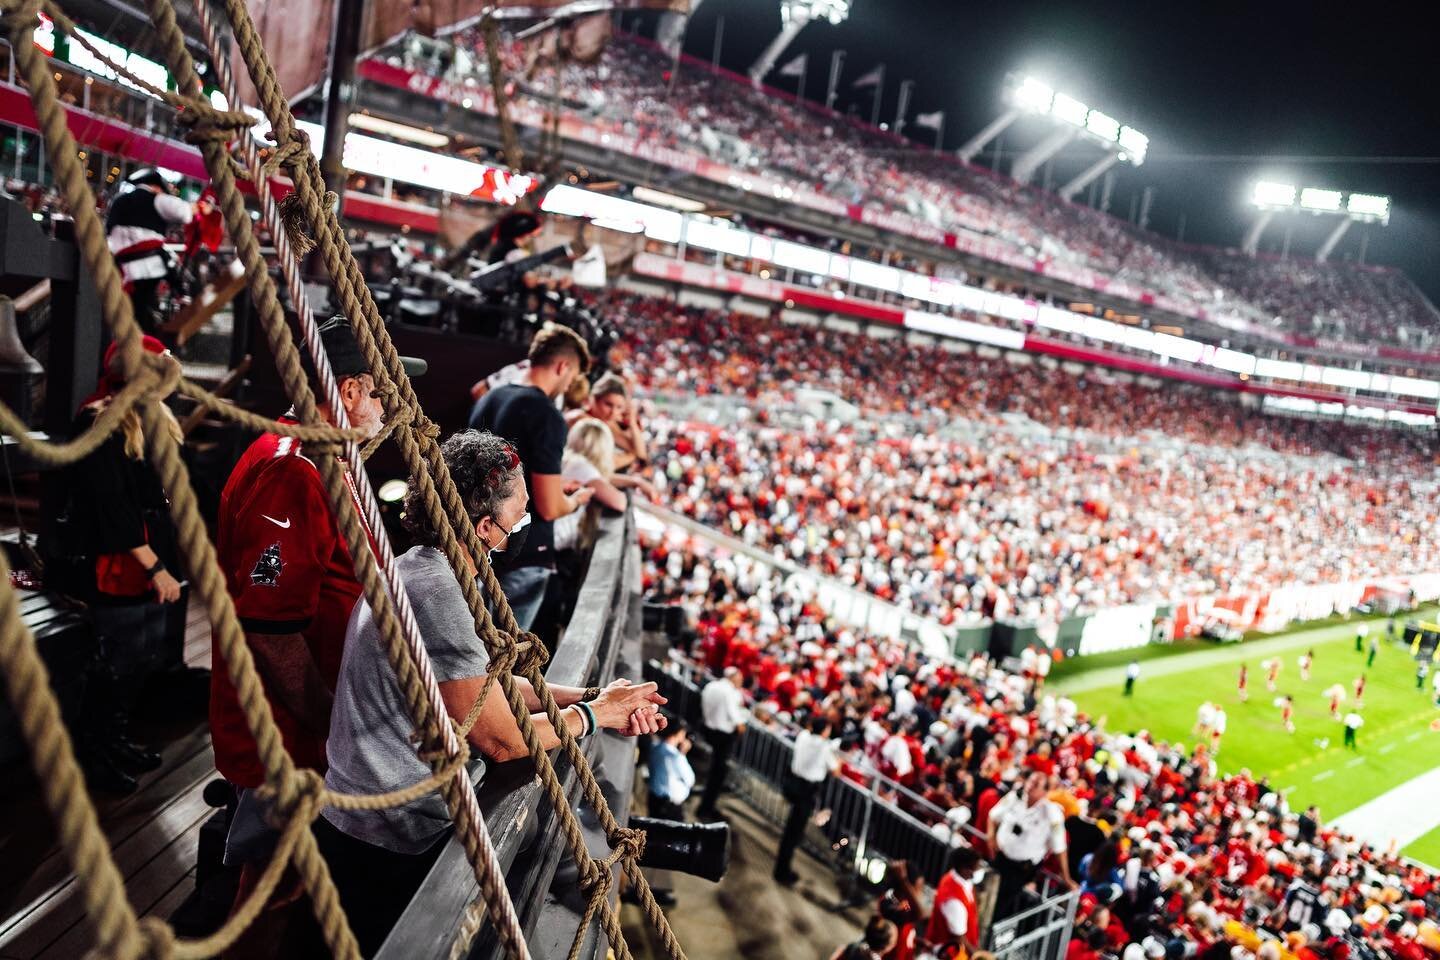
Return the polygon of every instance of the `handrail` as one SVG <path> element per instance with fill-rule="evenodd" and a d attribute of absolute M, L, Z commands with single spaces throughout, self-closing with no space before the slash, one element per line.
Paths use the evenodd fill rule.
<path fill-rule="evenodd" d="M 611 679 L 622 647 L 638 638 L 639 620 L 630 614 L 635 562 L 633 515 L 628 513 L 603 517 L 570 623 L 546 670 L 547 683 L 574 686 L 602 684 Z M 556 817 L 546 804 L 530 758 L 496 764 L 486 761 L 476 794 L 528 939 L 546 905 L 545 894 L 564 854 Z M 467 909 L 480 891 L 460 841 L 451 839 L 376 956 L 381 960 L 449 957 L 454 934 L 466 920 Z M 487 926 L 476 940 L 469 955 L 475 959 L 503 955 Z M 556 774 L 568 794 L 574 798 L 579 787 L 575 772 L 563 755 L 556 756 Z M 580 742 L 591 761 L 615 735 L 606 733 Z M 629 791 L 628 786 L 610 803 L 620 822 L 626 822 Z M 595 770 L 603 785 L 622 770 Z"/>

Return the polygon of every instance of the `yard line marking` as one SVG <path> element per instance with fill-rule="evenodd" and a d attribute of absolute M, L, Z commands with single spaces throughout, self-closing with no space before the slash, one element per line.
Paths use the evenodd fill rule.
<path fill-rule="evenodd" d="M 1312 778 L 1312 782 L 1318 782 L 1334 776 L 1335 772 L 1334 770 L 1327 770 L 1316 774 Z"/>
<path fill-rule="evenodd" d="M 1405 738 L 1405 742 L 1413 742 L 1421 737 L 1422 733 L 1418 731 L 1411 734 Z"/>
<path fill-rule="evenodd" d="M 1387 754 L 1393 751 L 1399 745 L 1392 743 L 1381 747 L 1378 751 L 1379 754 Z"/>
<path fill-rule="evenodd" d="M 1365 762 L 1363 757 L 1357 757 L 1345 764 L 1346 768 L 1352 768 Z"/>

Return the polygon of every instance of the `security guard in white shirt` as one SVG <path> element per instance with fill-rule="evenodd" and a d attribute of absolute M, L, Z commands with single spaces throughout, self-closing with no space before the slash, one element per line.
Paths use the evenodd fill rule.
<path fill-rule="evenodd" d="M 826 717 L 814 715 L 797 735 L 793 746 L 790 774 L 784 787 L 791 806 L 782 834 L 773 876 L 778 883 L 789 886 L 798 879 L 792 868 L 793 855 L 803 837 L 805 828 L 826 778 L 839 768 L 838 746 L 830 737 L 830 728 Z"/>
<path fill-rule="evenodd" d="M 1047 857 L 1055 855 L 1064 883 L 1073 887 L 1066 858 L 1067 840 L 1064 824 L 1064 815 L 1059 805 L 1048 799 L 1048 776 L 1034 771 L 1027 777 L 1022 788 L 1011 792 L 1001 799 L 990 812 L 988 827 L 989 845 L 994 854 L 994 866 L 1001 879 L 995 909 L 995 918 L 1000 919 L 1015 913 L 1022 890 L 1032 880 Z"/>
<path fill-rule="evenodd" d="M 726 668 L 723 677 L 708 682 L 701 692 L 701 711 L 706 738 L 713 749 L 705 788 L 696 815 L 702 819 L 719 819 L 716 804 L 725 785 L 729 761 L 737 734 L 744 733 L 746 716 L 741 690 L 744 682 L 740 669 L 732 666 Z"/>

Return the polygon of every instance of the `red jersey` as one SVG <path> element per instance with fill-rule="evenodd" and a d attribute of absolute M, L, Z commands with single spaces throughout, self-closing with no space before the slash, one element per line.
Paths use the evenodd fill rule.
<path fill-rule="evenodd" d="M 325 486 L 315 465 L 301 454 L 299 440 L 267 433 L 253 441 L 232 471 L 220 498 L 217 554 L 238 617 L 247 634 L 300 634 L 321 676 L 333 692 L 337 682 L 348 618 L 362 590 L 356 578 L 348 548 L 331 510 Z M 223 776 L 240 787 L 255 787 L 263 784 L 263 769 L 217 642 L 212 649 L 210 719 L 216 766 Z M 271 699 L 271 708 L 285 746 L 299 767 L 323 771 L 326 767 L 325 741 L 329 718 L 297 717 L 283 704 Z M 359 503 L 347 470 L 351 496 Z"/>
<path fill-rule="evenodd" d="M 946 870 L 937 887 L 926 933 L 926 940 L 935 944 L 948 944 L 963 941 L 971 952 L 978 947 L 978 919 L 973 884 L 963 879 L 952 870 Z M 952 929 L 945 916 L 944 905 L 951 901 L 956 901 L 964 908 L 966 923 L 964 929 Z"/>

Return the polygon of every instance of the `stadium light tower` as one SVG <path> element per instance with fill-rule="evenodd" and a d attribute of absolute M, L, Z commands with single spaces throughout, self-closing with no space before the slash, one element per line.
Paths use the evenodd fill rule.
<path fill-rule="evenodd" d="M 1261 211 L 1260 215 L 1248 230 L 1242 244 L 1242 251 L 1254 256 L 1264 231 L 1278 213 L 1304 213 L 1316 216 L 1333 216 L 1339 218 L 1316 254 L 1316 260 L 1324 262 L 1354 222 L 1388 224 L 1391 206 L 1388 197 L 1315 187 L 1298 188 L 1294 185 L 1269 181 L 1257 181 L 1252 188 L 1251 204 Z"/>
<path fill-rule="evenodd" d="M 1031 76 L 1011 75 L 1007 80 L 1006 98 L 1009 108 L 960 149 L 960 157 L 968 162 L 986 145 L 1023 115 L 1030 114 L 1048 117 L 1055 125 L 1053 132 L 1018 158 L 1011 170 L 1012 177 L 1022 183 L 1028 182 L 1042 165 L 1067 145 L 1078 139 L 1103 147 L 1105 155 L 1059 189 L 1060 195 L 1069 200 L 1119 162 L 1129 162 L 1136 166 L 1143 163 L 1148 147 L 1148 137 L 1101 111 L 1095 109 Z"/>
<path fill-rule="evenodd" d="M 851 0 L 781 0 L 782 30 L 765 49 L 750 69 L 749 74 L 752 83 L 758 86 L 773 67 L 786 48 L 806 25 L 815 20 L 824 19 L 833 25 L 838 25 L 848 17 Z"/>

